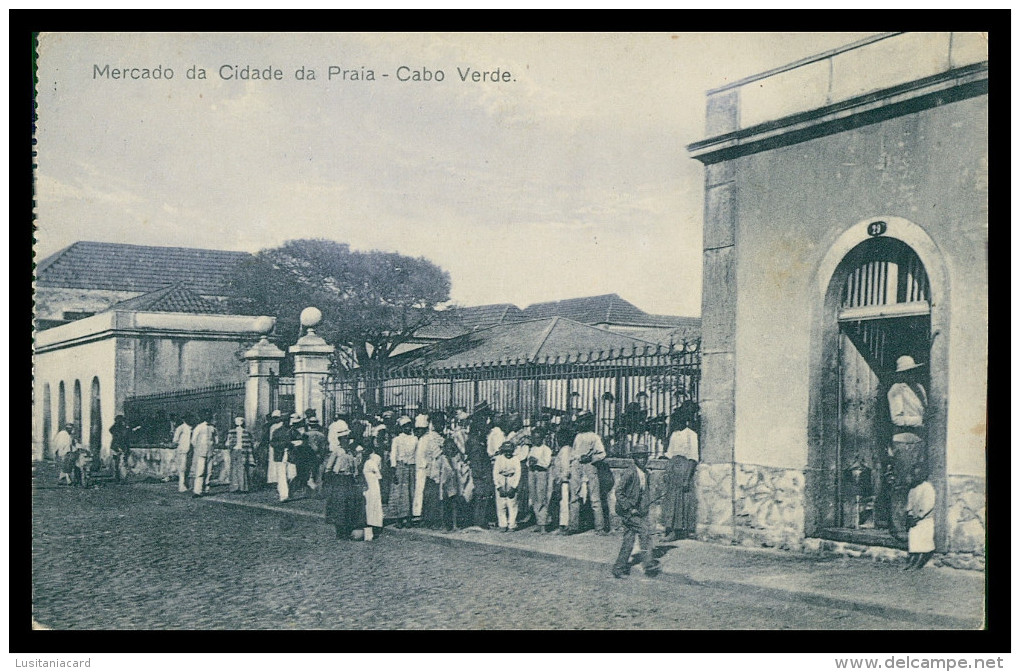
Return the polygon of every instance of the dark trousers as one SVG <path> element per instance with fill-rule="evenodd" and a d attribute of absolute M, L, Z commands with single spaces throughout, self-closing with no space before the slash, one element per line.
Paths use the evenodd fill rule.
<path fill-rule="evenodd" d="M 639 537 L 643 552 L 643 568 L 646 573 L 655 563 L 650 521 L 648 516 L 629 515 L 622 518 L 624 533 L 620 551 L 613 570 L 625 572 L 629 571 L 629 560 L 634 547 L 635 537 Z"/>
<path fill-rule="evenodd" d="M 308 481 L 315 466 L 314 462 L 304 461 L 296 463 L 296 474 L 289 484 L 289 489 L 291 496 L 298 492 L 306 490 Z"/>

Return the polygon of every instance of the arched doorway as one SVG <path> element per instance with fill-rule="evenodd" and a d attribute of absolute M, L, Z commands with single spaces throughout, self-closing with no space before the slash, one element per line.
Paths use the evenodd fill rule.
<path fill-rule="evenodd" d="M 50 440 L 53 433 L 52 421 L 51 394 L 50 383 L 45 383 L 43 390 L 43 434 L 42 438 L 43 446 L 43 457 L 48 458 L 51 454 Z"/>
<path fill-rule="evenodd" d="M 897 358 L 906 355 L 926 365 L 930 360 L 930 294 L 927 274 L 917 255 L 904 242 L 891 238 L 879 237 L 861 243 L 846 256 L 832 279 L 839 296 L 837 361 L 839 386 L 836 411 L 839 424 L 833 473 L 829 480 L 836 489 L 831 495 L 835 502 L 833 523 L 835 528 L 892 532 L 895 537 L 903 536 L 892 527 L 892 498 L 889 475 L 891 465 L 888 450 L 892 429 L 887 398 Z M 930 389 L 926 366 L 916 373 L 924 390 Z"/>
<path fill-rule="evenodd" d="M 103 427 L 101 409 L 100 384 L 98 377 L 94 377 L 91 384 L 90 403 L 90 419 L 89 446 L 93 453 L 98 455 L 101 447 Z"/>
<path fill-rule="evenodd" d="M 73 389 L 72 415 L 74 426 L 75 438 L 80 442 L 82 438 L 82 394 L 80 380 L 75 380 Z"/>
<path fill-rule="evenodd" d="M 811 400 L 807 532 L 817 536 L 890 546 L 906 546 L 898 525 L 892 524 L 894 481 L 888 477 L 894 463 L 889 453 L 893 432 L 888 395 L 899 357 L 906 355 L 924 366 L 913 371 L 914 380 L 927 391 L 928 411 L 924 424 L 929 478 L 936 487 L 938 505 L 935 512 L 937 545 L 945 544 L 945 434 L 947 387 L 948 278 L 938 250 L 923 229 L 901 218 L 865 221 L 844 232 L 823 261 L 818 275 L 821 302 L 815 306 Z"/>
<path fill-rule="evenodd" d="M 60 381 L 58 388 L 58 408 L 57 412 L 58 426 L 62 431 L 66 426 L 67 422 L 66 407 L 66 396 L 65 385 L 63 381 Z"/>

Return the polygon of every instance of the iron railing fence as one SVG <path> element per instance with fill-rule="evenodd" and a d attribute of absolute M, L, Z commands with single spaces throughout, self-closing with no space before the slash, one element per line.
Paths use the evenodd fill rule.
<path fill-rule="evenodd" d="M 245 393 L 245 382 L 238 382 L 188 389 L 128 397 L 124 403 L 125 418 L 131 427 L 140 427 L 133 435 L 133 443 L 144 445 L 171 445 L 174 428 L 184 414 L 197 415 L 205 410 L 213 414 L 213 423 L 222 439 L 233 425 L 233 418 L 244 415 Z"/>
<path fill-rule="evenodd" d="M 270 408 L 273 410 L 280 410 L 283 414 L 289 414 L 295 412 L 295 381 L 293 376 L 279 376 L 271 373 L 269 377 L 270 401 Z"/>
<path fill-rule="evenodd" d="M 661 453 L 669 433 L 669 414 L 684 401 L 697 401 L 700 381 L 701 354 L 698 340 L 669 347 L 636 348 L 623 351 L 593 352 L 536 361 L 511 360 L 456 367 L 396 367 L 374 373 L 358 369 L 336 373 L 324 383 L 323 417 L 332 418 L 334 413 L 375 415 L 387 410 L 408 415 L 424 411 L 470 409 L 484 400 L 496 413 L 514 415 L 519 422 L 534 423 L 542 413 L 566 416 L 585 410 L 594 413 L 598 430 L 614 454 L 621 454 L 638 441 L 646 443 L 655 455 Z"/>

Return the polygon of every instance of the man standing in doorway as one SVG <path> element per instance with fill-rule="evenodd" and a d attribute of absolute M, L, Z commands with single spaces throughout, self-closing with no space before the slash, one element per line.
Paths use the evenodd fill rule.
<path fill-rule="evenodd" d="M 927 444 L 925 440 L 925 420 L 928 403 L 927 392 L 919 381 L 919 370 L 923 365 L 917 364 L 909 354 L 897 358 L 893 382 L 887 395 L 893 430 L 889 451 L 890 469 L 889 473 L 891 502 L 890 531 L 896 539 L 906 539 L 907 528 L 906 521 L 907 498 L 912 485 L 912 477 L 916 469 L 927 469 Z"/>

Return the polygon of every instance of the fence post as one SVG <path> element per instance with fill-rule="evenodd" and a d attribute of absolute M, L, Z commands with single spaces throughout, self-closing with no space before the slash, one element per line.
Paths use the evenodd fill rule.
<path fill-rule="evenodd" d="M 248 376 L 245 391 L 244 415 L 246 428 L 253 432 L 257 431 L 257 426 L 270 411 L 272 390 L 270 378 L 279 374 L 280 361 L 285 357 L 285 353 L 267 339 L 266 333 L 272 328 L 272 323 L 259 341 L 243 355 L 248 364 Z"/>
<path fill-rule="evenodd" d="M 322 383 L 328 376 L 331 355 L 335 348 L 315 333 L 314 328 L 321 320 L 321 313 L 315 308 L 306 308 L 301 314 L 301 325 L 307 328 L 307 333 L 299 339 L 295 345 L 288 349 L 294 356 L 295 390 L 295 411 L 301 413 L 310 408 L 322 413 L 324 393 Z M 325 422 L 323 417 L 320 421 Z"/>

